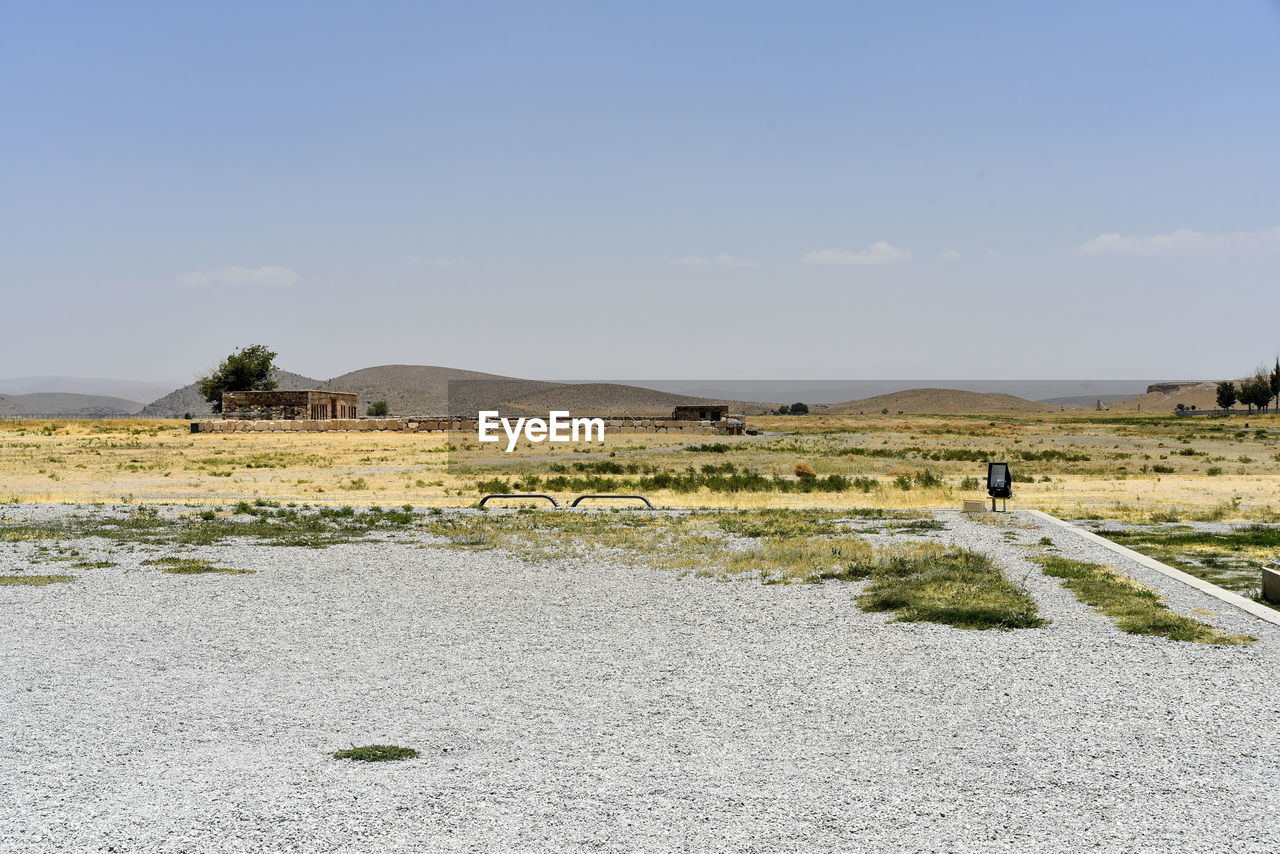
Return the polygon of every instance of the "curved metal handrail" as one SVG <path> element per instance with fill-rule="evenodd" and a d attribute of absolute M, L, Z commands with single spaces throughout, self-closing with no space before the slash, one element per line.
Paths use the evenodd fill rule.
<path fill-rule="evenodd" d="M 558 508 L 561 506 L 553 496 L 546 494 L 536 494 L 529 493 L 525 494 L 486 494 L 479 502 L 479 506 L 483 508 L 490 499 L 525 498 L 538 498 L 545 499 L 551 502 L 552 506 Z"/>
<path fill-rule="evenodd" d="M 582 500 L 587 499 L 633 499 L 641 501 L 650 509 L 655 509 L 649 499 L 641 495 L 609 494 L 588 494 L 579 496 L 571 503 L 570 507 L 577 507 Z"/>

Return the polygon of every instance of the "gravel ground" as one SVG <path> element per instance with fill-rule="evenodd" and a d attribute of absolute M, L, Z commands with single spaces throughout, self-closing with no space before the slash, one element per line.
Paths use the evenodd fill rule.
<path fill-rule="evenodd" d="M 411 851 L 1274 852 L 1280 849 L 1280 721 L 1275 692 L 1280 630 L 1065 532 L 1012 513 L 988 525 L 940 512 L 949 530 L 928 535 L 989 553 L 1029 589 L 1052 624 L 1032 631 L 976 632 L 922 624 L 893 624 L 855 608 L 855 584 L 776 586 L 711 580 L 604 563 L 527 565 L 500 553 L 420 549 L 409 543 L 361 543 L 316 550 L 239 545 L 186 550 L 254 575 L 173 576 L 138 564 L 149 554 L 119 554 L 117 568 L 78 570 L 75 584 L 0 588 L 0 852 L 407 852 Z M 1122 634 L 1025 560 L 1043 535 L 1065 556 L 1108 562 L 1165 593 L 1173 609 L 1261 639 L 1250 647 L 1211 647 Z M 372 765 L 330 760 L 333 750 L 366 742 L 416 746 L 419 759 Z M 26 565 L 31 543 L 0 543 L 0 572 Z M 45 516 L 69 511 L 55 506 L 7 510 Z"/>

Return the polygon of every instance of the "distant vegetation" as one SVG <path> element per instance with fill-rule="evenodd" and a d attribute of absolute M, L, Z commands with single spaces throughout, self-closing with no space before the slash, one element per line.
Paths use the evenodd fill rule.
<path fill-rule="evenodd" d="M 1161 636 L 1172 640 L 1225 645 L 1239 645 L 1254 642 L 1256 637 L 1241 635 L 1228 635 L 1200 621 L 1170 611 L 1163 603 L 1158 593 L 1101 564 L 1072 560 L 1056 556 L 1044 556 L 1037 559 L 1047 575 L 1056 578 L 1081 601 L 1111 618 L 1118 628 L 1127 633 Z"/>
<path fill-rule="evenodd" d="M 370 403 L 366 410 L 366 415 L 373 417 L 382 417 L 388 415 L 389 407 L 387 400 L 378 400 Z"/>
<path fill-rule="evenodd" d="M 199 392 L 210 405 L 215 413 L 222 413 L 222 394 L 228 391 L 273 391 L 277 384 L 271 377 L 277 353 L 261 345 L 253 345 L 242 349 L 237 349 L 225 358 L 218 368 L 197 382 Z"/>
<path fill-rule="evenodd" d="M 1254 375 L 1242 381 L 1238 387 L 1234 381 L 1223 381 L 1218 384 L 1216 390 L 1216 402 L 1219 409 L 1230 410 L 1238 403 L 1243 404 L 1251 411 L 1255 409 L 1264 412 L 1269 410 L 1273 400 L 1277 402 L 1277 408 L 1280 409 L 1280 357 L 1277 357 L 1274 366 L 1269 369 L 1264 363 L 1256 369 Z M 1187 407 L 1179 406 L 1180 410 Z"/>

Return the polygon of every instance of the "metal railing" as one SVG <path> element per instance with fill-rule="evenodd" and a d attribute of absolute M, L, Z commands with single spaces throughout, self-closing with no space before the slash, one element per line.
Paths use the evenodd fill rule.
<path fill-rule="evenodd" d="M 526 493 L 522 494 L 488 494 L 481 498 L 478 507 L 484 507 L 487 502 L 492 499 L 545 499 L 551 502 L 552 506 L 557 508 L 561 507 L 558 501 L 550 495 L 544 494 L 539 494 Z"/>
<path fill-rule="evenodd" d="M 651 509 L 655 509 L 649 499 L 644 496 L 640 495 L 610 494 L 590 494 L 579 496 L 573 500 L 569 507 L 578 507 L 581 502 L 586 499 L 625 499 L 638 500 L 644 503 L 647 508 Z"/>

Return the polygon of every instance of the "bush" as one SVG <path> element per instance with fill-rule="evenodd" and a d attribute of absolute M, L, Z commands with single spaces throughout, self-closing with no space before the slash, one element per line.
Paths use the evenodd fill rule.
<path fill-rule="evenodd" d="M 370 402 L 366 410 L 366 415 L 373 417 L 382 417 L 388 415 L 389 409 L 388 401 L 383 400 Z"/>
<path fill-rule="evenodd" d="M 396 761 L 415 758 L 419 755 L 417 751 L 411 748 L 392 745 L 369 745 L 338 751 L 332 754 L 333 758 L 370 762 Z"/>
<path fill-rule="evenodd" d="M 812 467 L 808 464 L 803 462 L 797 462 L 794 468 L 794 473 L 797 478 L 804 479 L 811 479 L 816 478 L 816 473 Z"/>

